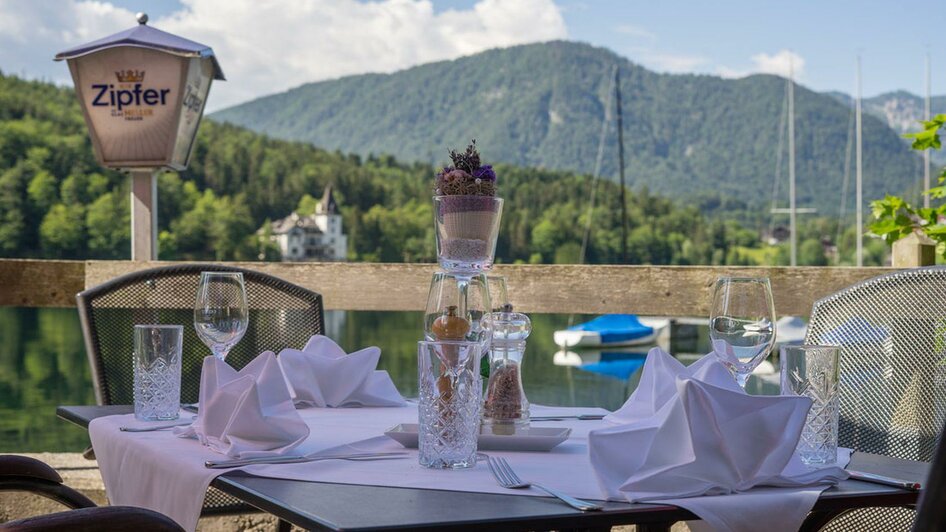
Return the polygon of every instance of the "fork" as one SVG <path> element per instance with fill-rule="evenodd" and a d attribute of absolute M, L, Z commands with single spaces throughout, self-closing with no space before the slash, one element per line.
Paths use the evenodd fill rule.
<path fill-rule="evenodd" d="M 488 468 L 499 485 L 504 488 L 511 489 L 520 489 L 534 487 L 539 489 L 561 500 L 577 510 L 584 511 L 595 511 L 603 509 L 601 505 L 574 498 L 558 491 L 541 485 L 528 482 L 521 480 L 504 458 L 488 456 L 487 461 Z"/>

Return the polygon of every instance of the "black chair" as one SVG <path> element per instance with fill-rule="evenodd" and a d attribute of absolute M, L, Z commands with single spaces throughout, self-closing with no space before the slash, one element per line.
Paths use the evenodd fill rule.
<path fill-rule="evenodd" d="M 63 484 L 63 479 L 55 470 L 44 463 L 32 458 L 15 455 L 0 455 L 0 491 L 17 491 L 37 494 L 60 503 L 73 510 L 21 519 L 0 524 L 0 530 L 25 532 L 30 531 L 65 531 L 74 532 L 108 530 L 135 530 L 139 532 L 183 532 L 182 528 L 169 518 L 159 513 L 147 509 L 128 507 L 97 507 L 95 503 L 79 492 Z"/>
<path fill-rule="evenodd" d="M 202 361 L 211 352 L 197 336 L 193 326 L 194 306 L 201 271 L 239 272 L 243 274 L 250 318 L 248 330 L 243 338 L 228 354 L 227 362 L 238 370 L 266 349 L 277 352 L 286 347 L 302 348 L 312 335 L 322 334 L 324 330 L 324 314 L 321 295 L 267 274 L 241 268 L 209 264 L 187 264 L 160 267 L 127 274 L 79 293 L 76 298 L 98 404 L 131 404 L 133 400 L 132 332 L 134 324 L 184 324 L 181 389 L 182 403 L 197 402 Z M 235 513 L 243 513 L 255 509 L 210 487 L 205 500 L 203 515 Z"/>
<path fill-rule="evenodd" d="M 920 497 L 917 507 L 916 519 L 913 528 L 913 532 L 923 532 L 939 530 L 946 530 L 946 438 L 941 437 L 931 465 L 929 476 Z M 946 425 L 943 430 L 946 432 Z"/>
<path fill-rule="evenodd" d="M 946 267 L 929 267 L 891 273 L 862 282 L 814 303 L 805 343 L 841 345 L 839 444 L 855 450 L 920 461 L 933 460 L 946 413 Z M 912 508 L 874 508 L 847 512 L 828 523 L 823 530 L 910 530 L 916 513 Z"/>

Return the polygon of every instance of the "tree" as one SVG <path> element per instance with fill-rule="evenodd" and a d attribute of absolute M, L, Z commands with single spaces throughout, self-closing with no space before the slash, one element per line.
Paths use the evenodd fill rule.
<path fill-rule="evenodd" d="M 295 210 L 295 212 L 301 216 L 307 216 L 315 213 L 317 205 L 319 204 L 319 200 L 308 194 L 304 194 L 300 200 Z"/>
<path fill-rule="evenodd" d="M 54 204 L 58 201 L 58 180 L 50 173 L 42 169 L 34 175 L 28 186 L 27 190 L 29 198 L 35 209 L 41 212 L 46 212 Z"/>
<path fill-rule="evenodd" d="M 128 258 L 130 245 L 130 218 L 128 201 L 124 201 L 124 197 L 117 197 L 110 192 L 102 195 L 89 206 L 86 213 L 86 223 L 88 234 L 88 249 L 94 258 Z"/>
<path fill-rule="evenodd" d="M 84 248 L 86 235 L 85 224 L 85 208 L 81 205 L 65 205 L 60 203 L 53 206 L 44 218 L 40 226 L 40 241 L 44 250 L 55 256 L 65 258 L 78 258 L 80 251 Z"/>
<path fill-rule="evenodd" d="M 24 197 L 28 172 L 24 163 L 20 163 L 0 175 L 0 249 L 5 254 L 11 254 L 15 256 L 22 254 L 31 247 L 27 243 L 28 234 L 26 222 L 28 214 Z"/>
<path fill-rule="evenodd" d="M 801 244 L 799 248 L 799 255 L 798 260 L 801 265 L 816 266 L 826 266 L 828 263 L 827 257 L 825 256 L 823 247 L 820 241 L 816 239 L 806 239 Z"/>
<path fill-rule="evenodd" d="M 579 243 L 575 242 L 567 242 L 557 247 L 554 256 L 554 264 L 576 264 L 580 262 L 580 255 L 581 247 Z"/>

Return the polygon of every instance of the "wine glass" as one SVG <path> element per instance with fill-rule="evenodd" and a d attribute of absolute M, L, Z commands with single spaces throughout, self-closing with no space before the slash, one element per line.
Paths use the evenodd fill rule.
<path fill-rule="evenodd" d="M 741 387 L 745 388 L 749 375 L 767 356 L 775 342 L 775 312 L 769 278 L 745 278 L 723 277 L 716 280 L 710 323 L 710 336 L 716 356 L 734 375 L 736 380 Z"/>
<path fill-rule="evenodd" d="M 249 320 L 245 287 L 242 273 L 230 272 L 202 272 L 198 288 L 194 314 L 194 322 L 197 335 L 211 350 L 217 359 L 224 360 L 231 349 L 241 340 L 247 329 Z"/>
<path fill-rule="evenodd" d="M 489 338 L 489 326 L 487 318 L 492 309 L 486 274 L 458 274 L 440 271 L 433 275 L 425 312 L 425 335 L 428 340 L 483 341 Z"/>
<path fill-rule="evenodd" d="M 488 290 L 493 312 L 510 312 L 512 307 L 507 307 L 509 303 L 506 280 L 505 276 L 493 275 L 487 275 Z"/>

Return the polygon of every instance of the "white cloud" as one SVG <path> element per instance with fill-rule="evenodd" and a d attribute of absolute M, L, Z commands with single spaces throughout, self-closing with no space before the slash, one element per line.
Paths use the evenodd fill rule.
<path fill-rule="evenodd" d="M 134 24 L 134 16 L 124 10 L 107 3 L 91 1 L 57 0 L 38 2 L 27 0 L 0 0 L 0 68 L 6 72 L 67 82 L 70 78 L 65 64 L 55 64 L 52 60 L 55 53 L 71 47 L 121 30 Z"/>
<path fill-rule="evenodd" d="M 771 74 L 788 77 L 793 70 L 794 79 L 799 80 L 804 78 L 805 59 L 793 51 L 784 49 L 772 54 L 760 53 L 750 56 L 751 66 L 747 69 L 736 69 L 724 66 L 717 67 L 716 72 L 719 76 L 730 78 L 736 78 L 758 73 Z"/>
<path fill-rule="evenodd" d="M 383 0 L 366 3 L 354 0 L 297 0 L 278 2 L 262 2 L 254 0 L 182 0 L 183 10 L 150 22 L 153 26 L 214 47 L 229 81 L 215 84 L 207 106 L 212 110 L 309 82 L 368 72 L 390 72 L 426 62 L 455 58 L 491 48 L 566 38 L 567 30 L 560 10 L 552 0 L 479 0 L 471 9 L 436 12 L 430 0 Z M 0 69 L 65 82 L 69 79 L 65 65 L 52 65 L 50 59 L 57 51 L 133 26 L 133 13 L 106 2 L 70 0 L 0 0 Z"/>
<path fill-rule="evenodd" d="M 764 53 L 755 54 L 750 58 L 753 63 L 755 72 L 769 74 L 773 74 L 788 77 L 793 69 L 796 79 L 803 77 L 805 62 L 801 56 L 791 51 L 783 49 L 773 55 L 769 55 Z"/>
<path fill-rule="evenodd" d="M 661 51 L 648 47 L 631 47 L 626 49 L 630 59 L 656 71 L 671 73 L 690 73 L 698 70 L 709 62 L 707 58 L 703 56 L 692 54 L 685 54 Z"/>
<path fill-rule="evenodd" d="M 723 66 L 718 66 L 715 70 L 716 74 L 724 78 L 740 78 L 749 75 L 749 71 L 734 69 L 729 67 Z"/>
<path fill-rule="evenodd" d="M 656 34 L 642 27 L 633 24 L 623 23 L 615 27 L 616 32 L 629 37 L 642 39 L 646 40 L 655 41 L 657 38 Z"/>
<path fill-rule="evenodd" d="M 672 73 L 687 73 L 692 72 L 702 65 L 706 64 L 708 60 L 704 57 L 696 55 L 657 52 L 649 55 L 644 58 L 644 64 L 660 71 Z"/>

